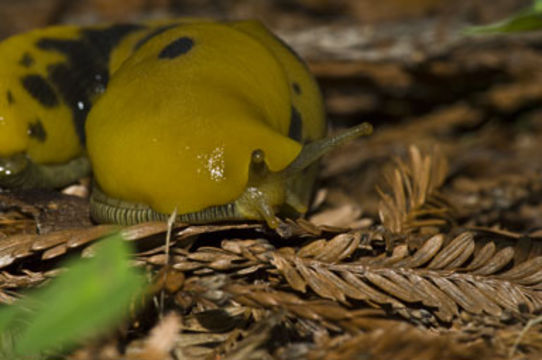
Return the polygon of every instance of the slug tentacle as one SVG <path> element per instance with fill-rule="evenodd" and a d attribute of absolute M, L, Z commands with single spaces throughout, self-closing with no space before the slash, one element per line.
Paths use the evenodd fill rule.
<path fill-rule="evenodd" d="M 370 135 L 374 129 L 370 123 L 364 123 L 346 130 L 334 136 L 321 139 L 305 144 L 299 154 L 290 165 L 281 171 L 275 172 L 270 171 L 265 162 L 265 153 L 259 149 L 252 152 L 248 183 L 242 195 L 234 202 L 238 211 L 247 219 L 264 219 L 269 227 L 275 229 L 282 223 L 275 214 L 279 213 L 284 206 L 289 206 L 299 214 L 304 214 L 307 210 L 307 204 L 301 200 L 298 194 L 299 190 L 294 185 L 296 179 L 300 177 L 305 178 L 303 171 L 312 165 L 324 155 L 339 146 L 358 137 Z"/>
<path fill-rule="evenodd" d="M 252 151 L 248 182 L 242 194 L 234 201 L 226 204 L 208 207 L 202 210 L 178 215 L 175 221 L 190 223 L 205 223 L 215 221 L 264 220 L 270 228 L 280 230 L 280 234 L 286 232 L 282 228 L 283 223 L 276 215 L 286 204 L 301 215 L 307 211 L 307 205 L 301 200 L 293 187 L 293 180 L 303 175 L 302 171 L 316 162 L 321 156 L 340 145 L 359 136 L 368 135 L 372 132 L 372 126 L 367 122 L 334 136 L 322 139 L 305 145 L 301 152 L 291 165 L 282 171 L 274 172 L 269 169 L 265 161 L 265 153 L 260 148 Z M 166 221 L 170 215 L 158 212 L 146 205 L 112 198 L 104 194 L 97 185 L 94 185 L 91 200 L 91 215 L 95 221 L 100 222 L 128 225 L 146 221 Z"/>
<path fill-rule="evenodd" d="M 284 176 L 289 177 L 297 173 L 298 173 L 312 164 L 321 157 L 330 151 L 351 140 L 361 136 L 367 136 L 371 134 L 373 130 L 372 124 L 365 122 L 364 123 L 346 130 L 332 137 L 323 138 L 304 145 L 302 150 L 293 162 L 285 169 L 283 171 Z"/>
<path fill-rule="evenodd" d="M 270 228 L 277 228 L 281 222 L 276 215 L 278 208 L 285 202 L 286 192 L 286 179 L 278 173 L 270 171 L 265 161 L 265 154 L 260 148 L 252 152 L 250 165 L 248 182 L 243 193 L 234 202 L 236 209 L 245 219 L 265 220 Z"/>

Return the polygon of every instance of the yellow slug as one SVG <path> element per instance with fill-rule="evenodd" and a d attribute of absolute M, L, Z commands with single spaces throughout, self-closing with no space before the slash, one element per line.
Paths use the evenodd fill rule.
<path fill-rule="evenodd" d="M 91 214 L 96 221 L 128 224 L 148 220 L 164 219 L 175 210 L 180 220 L 194 223 L 247 219 L 264 220 L 273 228 L 281 223 L 275 214 L 296 215 L 306 211 L 316 176 L 316 160 L 331 148 L 351 138 L 370 132 L 370 125 L 363 124 L 333 138 L 325 138 L 326 125 L 322 100 L 317 84 L 299 57 L 257 21 L 219 22 L 190 19 L 82 28 L 65 26 L 48 28 L 10 38 L 0 43 L 0 55 L 9 54 L 8 66 L 0 75 L 6 96 L 0 106 L 0 186 L 60 186 L 89 171 L 84 148 L 90 160 L 95 182 L 91 203 Z"/>
<path fill-rule="evenodd" d="M 143 35 L 151 30 L 142 25 L 121 24 L 117 25 L 91 27 L 57 26 L 35 30 L 8 38 L 0 42 L 0 56 L 2 63 L 0 70 L 0 187 L 62 187 L 89 173 L 90 169 L 84 150 L 85 137 L 84 124 L 88 113 L 96 97 L 105 91 L 110 76 L 109 65 L 111 52 L 130 34 L 137 32 Z"/>

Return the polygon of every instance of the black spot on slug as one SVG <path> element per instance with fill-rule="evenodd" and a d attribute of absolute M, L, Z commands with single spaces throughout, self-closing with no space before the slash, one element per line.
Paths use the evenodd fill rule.
<path fill-rule="evenodd" d="M 47 139 L 47 135 L 42 123 L 40 119 L 37 119 L 36 122 L 32 123 L 29 124 L 27 132 L 30 137 L 35 139 L 39 141 L 39 142 L 43 142 Z"/>
<path fill-rule="evenodd" d="M 41 104 L 46 107 L 53 107 L 58 105 L 59 101 L 56 94 L 54 89 L 50 83 L 46 79 L 39 75 L 35 74 L 31 75 L 28 75 L 22 78 L 21 82 L 26 91 L 35 99 Z"/>
<path fill-rule="evenodd" d="M 302 138 L 302 117 L 298 110 L 293 106 L 291 108 L 291 115 L 289 129 L 288 133 L 288 137 L 299 142 L 301 142 Z"/>
<path fill-rule="evenodd" d="M 143 29 L 145 26 L 134 24 L 119 24 L 101 29 L 87 29 L 83 30 L 80 42 L 85 43 L 87 46 L 95 48 L 93 50 L 99 55 L 98 62 L 102 61 L 108 66 L 110 53 L 124 37 L 132 32 Z"/>
<path fill-rule="evenodd" d="M 297 95 L 300 95 L 302 93 L 300 85 L 296 82 L 293 82 L 292 85 L 292 87 L 294 91 Z"/>
<path fill-rule="evenodd" d="M 15 100 L 11 91 L 9 90 L 7 90 L 6 95 L 7 103 L 10 105 L 14 104 Z"/>
<path fill-rule="evenodd" d="M 66 60 L 49 66 L 48 71 L 48 77 L 64 101 L 70 108 L 72 112 L 72 118 L 78 135 L 83 145 L 85 141 L 84 124 L 91 106 L 91 101 L 95 95 L 103 92 L 107 85 L 109 78 L 108 66 L 111 52 L 124 36 L 143 27 L 131 24 L 120 24 L 100 29 L 83 29 L 77 39 L 42 38 L 35 44 L 39 49 L 63 54 Z"/>
<path fill-rule="evenodd" d="M 171 24 L 160 27 L 159 27 L 149 33 L 138 41 L 136 43 L 133 48 L 134 51 L 136 51 L 150 40 L 159 35 L 170 29 L 174 28 L 178 26 L 178 24 Z"/>
<path fill-rule="evenodd" d="M 181 37 L 166 45 L 168 46 L 164 47 L 158 56 L 159 59 L 173 59 L 181 55 L 188 53 L 192 48 L 194 44 L 193 38 L 185 37 Z"/>
<path fill-rule="evenodd" d="M 19 64 L 27 68 L 31 67 L 34 63 L 35 61 L 33 57 L 27 52 L 25 52 L 22 56 L 20 60 L 19 59 Z"/>

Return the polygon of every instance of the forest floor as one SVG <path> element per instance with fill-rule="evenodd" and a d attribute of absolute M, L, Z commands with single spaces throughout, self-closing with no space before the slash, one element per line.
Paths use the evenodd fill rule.
<path fill-rule="evenodd" d="M 149 223 L 125 228 L 121 231 L 135 247 L 134 264 L 148 272 L 151 289 L 144 306 L 108 336 L 84 343 L 68 356 L 72 359 L 390 359 L 540 359 L 542 351 L 542 325 L 536 322 L 542 311 L 542 36 L 539 32 L 514 35 L 464 36 L 466 26 L 496 21 L 528 5 L 530 1 L 440 1 L 436 0 L 326 1 L 200 1 L 133 0 L 119 3 L 99 0 L 73 1 L 26 1 L 1 4 L 0 34 L 6 35 L 55 22 L 91 23 L 168 16 L 208 16 L 224 18 L 260 18 L 305 58 L 323 90 L 332 133 L 367 120 L 375 126 L 374 134 L 341 147 L 323 159 L 319 186 L 308 218 L 288 222 L 291 234 L 285 238 L 257 223 L 193 226 L 175 225 L 169 249 L 164 246 L 167 223 Z M 113 228 L 91 224 L 88 210 L 88 178 L 63 191 L 0 192 L 0 302 L 10 303 L 26 289 L 37 287 L 58 274 L 59 261 L 71 254 L 83 254 Z"/>

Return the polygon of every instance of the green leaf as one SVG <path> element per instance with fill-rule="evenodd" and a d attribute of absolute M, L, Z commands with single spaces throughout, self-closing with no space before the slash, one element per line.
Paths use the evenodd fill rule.
<path fill-rule="evenodd" d="M 120 236 L 116 235 L 103 240 L 99 245 L 96 254 L 93 258 L 72 260 L 67 264 L 68 270 L 55 279 L 47 286 L 33 293 L 13 306 L 7 307 L 0 311 L 0 333 L 15 331 L 18 335 L 15 344 L 15 353 L 26 356 L 39 354 L 45 351 L 64 348 L 71 346 L 89 337 L 108 330 L 114 326 L 126 316 L 130 304 L 136 295 L 140 294 L 144 286 L 144 277 L 129 265 L 127 244 Z"/>
<path fill-rule="evenodd" d="M 501 33 L 518 32 L 533 31 L 542 29 L 542 0 L 535 0 L 532 7 L 522 10 L 508 18 L 492 24 L 481 26 L 475 26 L 467 28 L 464 33 L 468 35 L 480 34 Z"/>

